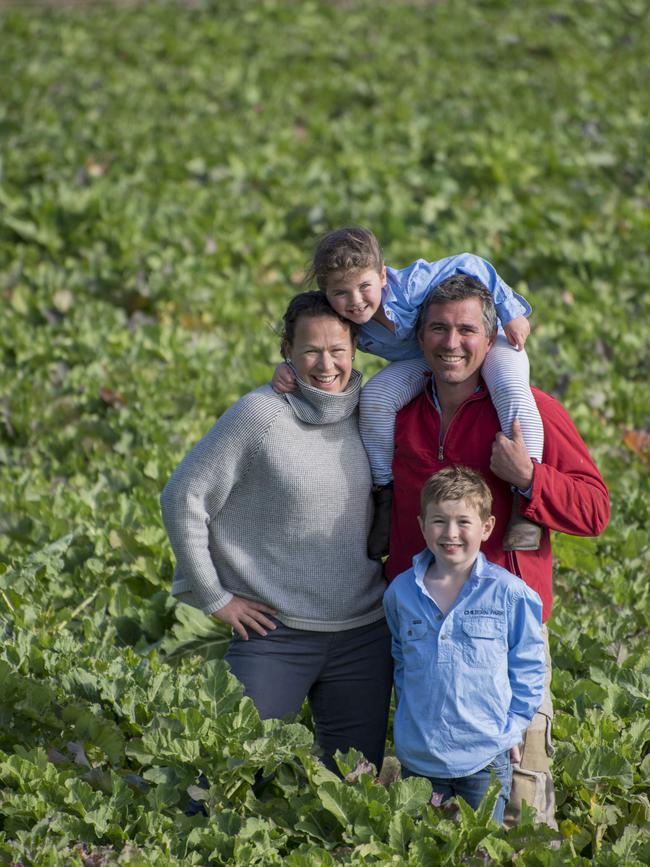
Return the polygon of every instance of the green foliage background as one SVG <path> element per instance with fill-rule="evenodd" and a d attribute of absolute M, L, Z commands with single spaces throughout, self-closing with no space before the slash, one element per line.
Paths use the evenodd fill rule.
<path fill-rule="evenodd" d="M 195 0 L 60 8 L 0 6 L 0 297 L 2 308 L 0 391 L 0 611 L 4 633 L 0 656 L 0 859 L 27 864 L 88 863 L 185 864 L 485 863 L 582 864 L 636 865 L 650 863 L 648 500 L 647 334 L 650 215 L 649 13 L 640 0 L 475 0 L 428 2 Z M 552 621 L 560 851 L 528 821 L 508 835 L 473 813 L 456 825 L 424 808 L 427 794 L 410 781 L 382 790 L 366 776 L 352 786 L 328 778 L 310 754 L 311 733 L 299 725 L 262 724 L 217 660 L 225 633 L 168 597 L 173 564 L 158 511 L 158 493 L 177 461 L 235 399 L 266 380 L 278 358 L 276 321 L 299 284 L 312 244 L 324 230 L 353 222 L 375 230 L 392 265 L 469 250 L 487 258 L 533 304 L 532 379 L 564 401 L 602 469 L 614 500 L 611 526 L 599 540 L 555 537 L 557 605 Z M 207 819 L 182 816 L 183 791 L 202 769 L 211 780 Z M 250 787 L 259 768 L 277 776 L 257 798 Z M 370 374 L 380 363 L 367 357 L 360 364 Z"/>

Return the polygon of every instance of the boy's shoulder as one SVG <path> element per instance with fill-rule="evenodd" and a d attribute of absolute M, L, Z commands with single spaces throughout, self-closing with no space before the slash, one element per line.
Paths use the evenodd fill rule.
<path fill-rule="evenodd" d="M 482 553 L 479 556 L 481 563 L 480 568 L 483 575 L 499 583 L 504 589 L 512 600 L 522 596 L 539 602 L 539 595 L 526 584 L 523 579 L 498 564 L 488 560 Z"/>
<path fill-rule="evenodd" d="M 412 592 L 415 585 L 415 571 L 413 567 L 412 567 L 398 574 L 395 578 L 391 580 L 385 592 L 385 597 L 392 598 L 390 597 L 403 596 L 405 593 Z"/>
<path fill-rule="evenodd" d="M 522 580 L 518 576 L 508 570 L 499 564 L 486 558 L 484 554 L 480 552 L 474 567 L 481 573 L 483 573 L 494 579 L 507 583 Z"/>

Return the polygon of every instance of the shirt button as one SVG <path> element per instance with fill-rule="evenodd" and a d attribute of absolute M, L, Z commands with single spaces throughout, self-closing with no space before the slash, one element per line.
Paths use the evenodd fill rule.
<path fill-rule="evenodd" d="M 436 613 L 436 618 L 438 621 L 442 620 L 442 614 L 438 613 L 437 615 Z"/>
<path fill-rule="evenodd" d="M 447 635 L 446 634 L 442 634 L 441 636 L 441 640 L 445 640 L 447 639 Z"/>

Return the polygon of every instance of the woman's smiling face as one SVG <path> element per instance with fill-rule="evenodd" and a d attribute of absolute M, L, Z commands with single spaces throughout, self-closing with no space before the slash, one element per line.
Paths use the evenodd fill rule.
<path fill-rule="evenodd" d="M 299 378 L 310 386 L 332 393 L 340 393 L 347 387 L 351 374 L 354 345 L 350 329 L 334 316 L 303 316 L 296 321 L 293 343 L 288 348 L 288 360 L 292 363 Z"/>

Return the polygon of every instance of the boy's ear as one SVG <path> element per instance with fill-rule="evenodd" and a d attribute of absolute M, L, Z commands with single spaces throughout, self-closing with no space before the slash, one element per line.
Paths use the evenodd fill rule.
<path fill-rule="evenodd" d="M 490 515 L 490 516 L 484 524 L 482 537 L 482 541 L 486 541 L 490 536 L 494 528 L 496 520 L 494 515 Z"/>
<path fill-rule="evenodd" d="M 379 272 L 381 281 L 382 281 L 382 285 L 385 285 L 387 277 L 386 267 L 385 263 Z"/>
<path fill-rule="evenodd" d="M 423 535 L 424 535 L 424 523 L 422 518 L 418 513 L 417 520 L 418 524 Z"/>

